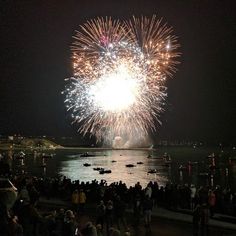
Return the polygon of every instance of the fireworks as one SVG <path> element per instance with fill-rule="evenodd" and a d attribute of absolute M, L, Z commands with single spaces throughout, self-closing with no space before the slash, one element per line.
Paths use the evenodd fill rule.
<path fill-rule="evenodd" d="M 80 30 L 76 32 L 72 49 L 72 56 L 74 76 L 69 81 L 64 92 L 66 94 L 65 103 L 68 111 L 70 111 L 73 121 L 78 124 L 80 133 L 94 135 L 99 140 L 116 136 L 140 136 L 147 135 L 149 130 L 155 130 L 159 115 L 163 109 L 166 93 L 165 81 L 167 77 L 172 75 L 178 62 L 176 60 L 179 55 L 177 51 L 179 46 L 175 36 L 171 35 L 172 29 L 163 24 L 154 16 L 150 19 L 145 17 L 137 18 L 133 17 L 131 20 L 123 22 L 109 18 L 99 18 L 91 20 L 80 26 Z"/>

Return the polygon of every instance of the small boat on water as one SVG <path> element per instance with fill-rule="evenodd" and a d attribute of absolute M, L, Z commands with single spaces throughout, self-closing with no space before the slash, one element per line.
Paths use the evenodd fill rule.
<path fill-rule="evenodd" d="M 126 167 L 131 168 L 136 166 L 133 164 L 127 164 Z"/>
<path fill-rule="evenodd" d="M 93 154 L 90 154 L 87 152 L 83 153 L 79 156 L 82 157 L 95 157 L 97 155 Z"/>
<path fill-rule="evenodd" d="M 83 166 L 88 167 L 92 165 L 88 163 L 84 163 Z"/>
<path fill-rule="evenodd" d="M 96 171 L 104 170 L 104 168 L 98 167 L 92 169 Z"/>
<path fill-rule="evenodd" d="M 138 165 L 143 164 L 145 163 L 142 162 L 137 162 Z"/>
<path fill-rule="evenodd" d="M 163 161 L 165 159 L 162 157 L 153 157 L 153 156 L 149 154 L 146 158 L 150 159 L 159 160 Z"/>
<path fill-rule="evenodd" d="M 150 174 L 157 173 L 157 170 L 155 169 L 151 169 L 147 172 Z"/>
<path fill-rule="evenodd" d="M 101 169 L 99 172 L 99 174 L 104 174 L 111 173 L 113 171 L 109 170 Z"/>
<path fill-rule="evenodd" d="M 83 153 L 78 153 L 76 154 L 66 155 L 67 157 L 74 158 L 81 157 L 79 156 Z"/>

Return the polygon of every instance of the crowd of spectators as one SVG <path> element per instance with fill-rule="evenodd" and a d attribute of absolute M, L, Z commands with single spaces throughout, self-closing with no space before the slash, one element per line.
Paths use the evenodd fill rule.
<path fill-rule="evenodd" d="M 164 186 L 159 186 L 157 182 L 151 182 L 143 188 L 138 181 L 134 186 L 127 187 L 122 181 L 109 184 L 104 180 L 99 182 L 96 180 L 89 182 L 72 181 L 66 177 L 46 178 L 31 177 L 23 175 L 18 176 L 11 176 L 11 182 L 18 188 L 18 198 L 13 208 L 7 211 L 1 203 L 1 235 L 27 235 L 63 236 L 82 235 L 86 236 L 107 235 L 111 236 L 118 235 L 130 235 L 129 226 L 127 222 L 127 209 L 130 209 L 133 214 L 132 221 L 128 223 L 138 228 L 143 223 L 147 229 L 150 229 L 152 209 L 157 206 L 172 209 L 186 209 L 193 212 L 195 216 L 198 211 L 200 205 L 210 210 L 210 216 L 213 217 L 216 212 L 236 216 L 236 194 L 232 192 L 229 188 L 223 189 L 218 185 L 213 189 L 207 186 L 203 186 L 197 187 L 193 185 L 177 185 L 169 183 Z M 56 209 L 49 213 L 38 210 L 37 205 L 41 197 L 42 198 L 53 201 L 57 199 L 67 202 L 69 207 Z M 80 222 L 84 215 L 92 215 L 91 220 L 85 223 Z M 88 211 L 88 206 L 93 206 L 92 211 Z"/>

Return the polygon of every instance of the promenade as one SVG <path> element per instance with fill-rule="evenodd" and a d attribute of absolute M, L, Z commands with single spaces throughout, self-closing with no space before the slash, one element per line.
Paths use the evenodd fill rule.
<path fill-rule="evenodd" d="M 184 236 L 189 236 L 193 235 L 192 231 L 192 216 L 190 210 L 176 209 L 178 210 L 170 210 L 160 207 L 154 207 L 152 213 L 152 218 L 151 229 L 147 230 L 144 226 L 143 218 L 141 219 L 139 228 L 132 225 L 132 220 L 133 214 L 132 209 L 126 209 L 127 217 L 127 224 L 130 229 L 131 235 L 138 236 L 177 236 L 179 235 Z M 231 236 L 236 235 L 236 217 L 229 216 L 220 214 L 215 214 L 214 217 L 209 220 L 209 226 L 208 235 L 217 236 Z M 38 206 L 42 213 L 44 213 L 53 209 L 59 209 L 61 208 L 68 209 L 72 206 L 68 201 L 64 201 L 57 199 L 50 199 L 50 200 L 41 197 Z M 81 221 L 85 223 L 90 220 L 93 222 L 95 221 L 95 213 L 96 205 L 88 204 L 86 208 L 86 213 L 81 217 Z"/>

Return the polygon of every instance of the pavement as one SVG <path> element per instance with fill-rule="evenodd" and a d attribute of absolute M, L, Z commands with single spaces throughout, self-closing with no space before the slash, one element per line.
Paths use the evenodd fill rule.
<path fill-rule="evenodd" d="M 139 233 L 135 233 L 135 235 L 166 235 L 164 236 L 173 235 L 192 235 L 192 216 L 190 210 L 177 209 L 173 210 L 169 210 L 165 208 L 159 207 L 154 207 L 152 214 L 152 225 L 154 225 L 153 233 L 148 232 L 141 232 L 146 230 L 142 229 L 139 229 Z M 236 235 L 236 217 L 229 216 L 220 214 L 215 214 L 214 217 L 209 220 L 209 228 L 211 228 L 211 235 Z M 71 208 L 70 202 L 66 201 L 63 201 L 59 199 L 51 199 L 49 200 L 44 198 L 40 198 L 39 207 L 50 209 L 61 208 Z M 95 207 L 95 205 L 89 205 L 90 210 L 93 210 Z M 132 209 L 127 209 L 127 214 L 132 213 Z"/>
<path fill-rule="evenodd" d="M 159 208 L 154 208 L 153 211 L 152 215 L 157 217 L 164 218 L 170 220 L 180 221 L 188 223 L 192 223 L 192 216 L 189 210 L 189 213 L 184 213 L 176 211 L 170 210 L 163 208 L 161 208 L 157 207 Z M 216 228 L 222 228 L 226 229 L 235 230 L 236 232 L 236 224 L 221 220 L 220 220 L 223 215 L 221 214 L 215 214 L 214 217 L 209 220 L 209 226 Z M 224 215 L 225 217 L 225 219 L 231 219 L 231 220 L 236 222 L 236 217 L 233 217 Z"/>

